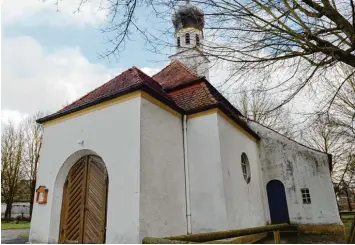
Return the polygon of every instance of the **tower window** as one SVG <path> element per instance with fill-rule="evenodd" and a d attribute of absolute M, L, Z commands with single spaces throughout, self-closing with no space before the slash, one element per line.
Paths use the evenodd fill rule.
<path fill-rule="evenodd" d="M 181 46 L 180 41 L 180 37 L 178 37 L 177 40 L 177 46 L 180 47 Z"/>
<path fill-rule="evenodd" d="M 303 204 L 310 204 L 311 202 L 310 193 L 308 188 L 302 188 L 301 190 L 303 202 Z"/>
<path fill-rule="evenodd" d="M 191 34 L 187 33 L 185 35 L 185 42 L 186 44 L 190 44 L 190 35 Z"/>
<path fill-rule="evenodd" d="M 249 183 L 251 178 L 250 167 L 249 161 L 247 155 L 243 152 L 241 156 L 241 164 L 243 175 L 244 178 L 247 183 Z"/>
<path fill-rule="evenodd" d="M 196 45 L 199 46 L 200 44 L 200 39 L 198 34 L 196 34 Z"/>

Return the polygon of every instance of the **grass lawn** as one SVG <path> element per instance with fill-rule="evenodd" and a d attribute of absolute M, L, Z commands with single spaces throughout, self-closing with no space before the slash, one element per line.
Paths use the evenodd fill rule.
<path fill-rule="evenodd" d="M 347 219 L 353 219 L 354 215 L 341 215 L 341 218 L 346 220 Z"/>
<path fill-rule="evenodd" d="M 19 222 L 17 225 L 15 221 L 10 221 L 12 222 L 2 222 L 1 224 L 1 228 L 2 230 L 15 229 L 23 229 L 30 228 L 30 224 L 32 223 L 28 222 Z"/>
<path fill-rule="evenodd" d="M 29 232 L 21 234 L 20 233 L 19 237 L 24 238 L 29 238 Z"/>

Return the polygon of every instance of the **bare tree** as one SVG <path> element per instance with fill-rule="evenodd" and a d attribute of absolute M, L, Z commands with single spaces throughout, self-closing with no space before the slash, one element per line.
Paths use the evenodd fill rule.
<path fill-rule="evenodd" d="M 343 133 L 343 137 L 347 138 L 349 143 L 355 144 L 355 76 L 350 75 L 354 73 L 355 69 L 351 67 L 343 65 L 339 67 L 339 68 L 334 79 L 329 79 L 328 77 L 326 86 L 329 91 L 329 94 L 332 94 L 336 91 L 338 91 L 336 96 L 334 98 L 332 106 L 330 108 L 329 115 L 331 115 L 335 124 L 341 128 Z M 349 77 L 340 89 L 338 85 L 341 81 L 347 78 Z"/>
<path fill-rule="evenodd" d="M 3 124 L 2 134 L 1 141 L 1 148 L 2 152 L 1 157 L 1 193 L 2 197 L 6 204 L 5 218 L 11 218 L 11 214 L 12 206 L 18 187 L 18 183 L 21 178 L 21 168 L 23 156 L 24 140 L 24 135 L 23 131 L 21 127 L 17 127 L 11 122 L 7 124 Z"/>
<path fill-rule="evenodd" d="M 353 0 L 252 0 L 248 1 L 228 0 L 196 0 L 191 2 L 204 10 L 205 16 L 205 39 L 201 51 L 211 59 L 227 62 L 233 77 L 224 83 L 244 82 L 258 84 L 269 84 L 265 89 L 276 92 L 281 101 L 270 110 L 275 110 L 292 100 L 303 90 L 307 88 L 319 91 L 324 85 L 323 77 L 332 76 L 340 64 L 355 68 L 355 5 Z M 172 41 L 173 31 L 170 22 L 171 15 L 183 1 L 175 0 L 164 1 L 160 0 L 103 0 L 98 7 L 99 11 L 106 11 L 108 25 L 103 29 L 110 47 L 103 56 L 119 54 L 133 34 L 138 33 L 146 42 L 149 49 L 157 53 L 164 52 L 165 48 L 175 46 L 175 41 Z M 338 84 L 332 95 L 323 96 L 319 112 L 327 112 L 339 91 L 347 80 L 354 76 L 354 69 Z M 93 0 L 81 0 L 76 11 L 80 11 L 82 6 Z M 60 7 L 60 1 L 56 0 L 56 4 Z M 145 14 L 143 18 L 142 9 Z"/>
<path fill-rule="evenodd" d="M 30 217 L 32 216 L 33 204 L 37 177 L 37 173 L 40 154 L 41 146 L 42 148 L 43 129 L 42 125 L 36 123 L 36 120 L 44 115 L 42 112 L 38 112 L 25 120 L 24 125 L 25 142 L 24 147 L 24 159 L 23 163 L 24 163 L 23 167 L 24 177 L 27 181 L 26 182 L 30 191 Z"/>
<path fill-rule="evenodd" d="M 333 102 L 328 111 L 327 114 L 317 115 L 314 121 L 309 124 L 303 135 L 302 140 L 307 144 L 311 146 L 327 153 L 331 153 L 333 157 L 332 176 L 336 194 L 342 194 L 347 196 L 349 209 L 351 209 L 350 196 L 350 187 L 354 184 L 355 176 L 355 133 L 354 129 L 355 107 L 355 78 L 351 77 L 345 80 L 349 75 L 353 73 L 354 69 L 348 66 L 341 65 L 333 77 L 329 78 L 325 77 L 324 90 L 325 95 L 332 96 L 336 90 L 336 96 L 332 98 Z M 344 83 L 340 88 L 339 83 Z"/>
<path fill-rule="evenodd" d="M 229 94 L 225 94 L 228 99 L 238 108 L 245 118 L 252 120 L 283 134 L 288 137 L 294 138 L 294 125 L 292 121 L 290 109 L 282 107 L 275 110 L 271 110 L 278 105 L 278 101 L 274 98 L 268 94 L 268 92 L 263 89 L 263 85 L 257 88 L 244 87 L 238 88 L 238 91 L 233 91 Z"/>

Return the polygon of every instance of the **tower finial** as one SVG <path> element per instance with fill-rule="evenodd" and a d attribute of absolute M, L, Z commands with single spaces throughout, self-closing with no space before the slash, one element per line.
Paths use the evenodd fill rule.
<path fill-rule="evenodd" d="M 186 0 L 186 4 L 189 4 L 190 2 L 190 0 Z"/>

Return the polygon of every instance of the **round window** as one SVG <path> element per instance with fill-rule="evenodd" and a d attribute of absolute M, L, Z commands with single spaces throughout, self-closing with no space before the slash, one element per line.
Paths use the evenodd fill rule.
<path fill-rule="evenodd" d="M 244 178 L 247 183 L 249 183 L 251 178 L 250 167 L 249 161 L 247 155 L 244 153 L 242 153 L 241 158 L 241 164 L 243 175 Z"/>

